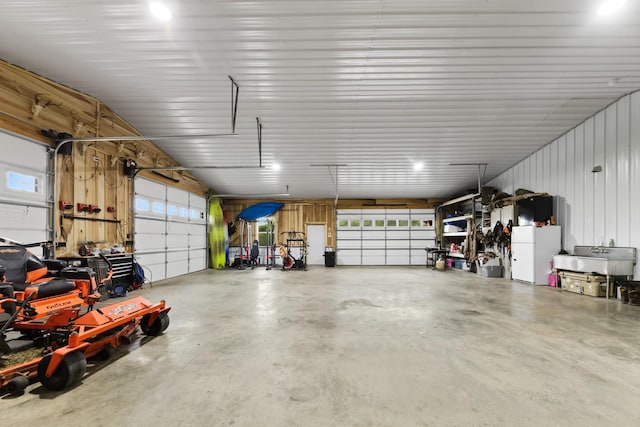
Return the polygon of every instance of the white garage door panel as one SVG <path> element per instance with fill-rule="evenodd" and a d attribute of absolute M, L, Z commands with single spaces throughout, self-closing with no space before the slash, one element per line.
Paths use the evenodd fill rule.
<path fill-rule="evenodd" d="M 337 235 L 336 235 L 338 240 L 343 239 L 360 239 L 361 237 L 361 231 L 359 230 L 347 230 L 341 229 L 337 231 Z"/>
<path fill-rule="evenodd" d="M 335 213 L 339 216 L 348 216 L 352 217 L 355 216 L 360 217 L 362 213 L 363 212 L 359 209 L 338 209 Z"/>
<path fill-rule="evenodd" d="M 364 249 L 384 249 L 385 247 L 385 240 L 362 240 L 361 242 L 363 250 Z"/>
<path fill-rule="evenodd" d="M 426 265 L 426 251 L 421 254 L 416 252 L 417 251 L 412 251 L 411 260 L 411 265 Z"/>
<path fill-rule="evenodd" d="M 206 236 L 206 231 L 207 229 L 206 224 L 193 223 L 193 222 L 189 224 L 189 232 L 190 234 Z"/>
<path fill-rule="evenodd" d="M 385 265 L 385 249 L 379 250 L 362 250 L 362 265 Z"/>
<path fill-rule="evenodd" d="M 192 249 L 205 249 L 206 247 L 206 237 L 203 233 L 203 235 L 189 235 L 189 248 Z"/>
<path fill-rule="evenodd" d="M 363 230 L 362 235 L 362 239 L 367 239 L 382 240 L 386 239 L 386 235 L 384 230 L 370 230 L 366 229 L 368 230 Z"/>
<path fill-rule="evenodd" d="M 136 259 L 138 263 L 142 266 L 145 271 L 145 274 L 149 280 L 155 281 L 164 279 L 166 277 L 165 268 L 165 253 L 155 253 L 153 254 L 136 254 Z"/>
<path fill-rule="evenodd" d="M 411 238 L 414 239 L 422 240 L 427 239 L 435 239 L 435 230 L 431 229 L 419 229 L 421 230 L 412 229 L 411 232 Z"/>
<path fill-rule="evenodd" d="M 149 211 L 136 213 L 135 224 L 136 235 L 135 240 L 136 254 L 147 256 L 147 261 L 158 277 L 167 278 L 202 269 L 206 267 L 206 219 L 204 215 L 206 208 L 206 199 L 186 191 L 141 178 L 137 178 L 135 185 L 136 197 L 149 201 Z M 149 252 L 163 252 L 160 254 L 153 254 Z M 149 256 L 155 256 L 150 261 Z M 150 217 L 158 219 L 153 221 Z M 156 208 L 154 213 L 154 202 Z"/>
<path fill-rule="evenodd" d="M 189 240 L 188 235 L 167 235 L 166 238 L 167 245 L 167 249 L 170 251 L 182 250 L 187 252 L 189 247 Z"/>
<path fill-rule="evenodd" d="M 185 261 L 181 261 L 169 262 L 167 264 L 167 278 L 175 277 L 181 275 L 189 273 L 189 264 L 188 260 L 183 260 Z"/>
<path fill-rule="evenodd" d="M 192 193 L 190 193 L 190 197 L 189 202 L 191 208 L 195 208 L 203 210 L 207 209 L 206 208 L 206 199 L 200 196 L 198 196 Z"/>
<path fill-rule="evenodd" d="M 411 249 L 423 249 L 427 247 L 435 247 L 435 240 L 428 240 L 424 239 L 426 240 L 412 240 L 411 243 Z"/>
<path fill-rule="evenodd" d="M 46 241 L 47 239 L 46 235 L 43 236 L 44 230 L 32 230 L 18 229 L 11 227 L 11 224 L 7 224 L 0 228 L 0 236 L 4 237 L 17 242 L 26 244 Z M 30 251 L 34 253 L 41 254 L 40 248 L 33 247 L 35 248 L 29 248 Z M 8 226 L 8 228 L 4 227 Z"/>
<path fill-rule="evenodd" d="M 160 235 L 140 234 L 136 233 L 135 240 L 135 244 L 136 252 L 141 252 L 158 251 L 164 252 L 166 248 L 165 249 L 165 244 L 166 240 L 164 235 Z"/>
<path fill-rule="evenodd" d="M 137 218 L 135 224 L 135 230 L 136 234 L 151 234 L 164 235 L 166 225 L 164 221 Z"/>
<path fill-rule="evenodd" d="M 362 241 L 358 240 L 339 240 L 338 243 L 338 247 L 342 249 L 360 249 L 362 245 Z"/>
<path fill-rule="evenodd" d="M 408 250 L 395 250 L 393 251 L 387 251 L 386 256 L 386 265 L 410 265 L 410 254 Z"/>
<path fill-rule="evenodd" d="M 0 225 L 3 229 L 24 230 L 43 230 L 47 220 L 47 208 L 30 207 L 4 204 L 0 203 Z M 3 234 L 2 237 L 12 237 L 6 234 Z"/>
<path fill-rule="evenodd" d="M 47 159 L 46 148 L 42 145 L 21 137 L 15 136 L 0 130 L 0 146 L 2 149 L 2 162 L 17 165 L 23 165 L 31 169 L 46 172 L 47 166 Z"/>
<path fill-rule="evenodd" d="M 140 178 L 135 179 L 135 195 L 143 195 L 149 198 L 160 200 L 166 200 L 166 186 L 146 179 Z"/>
<path fill-rule="evenodd" d="M 0 236 L 22 243 L 32 243 L 46 241 L 49 237 L 47 231 L 47 170 L 48 158 L 47 149 L 44 145 L 7 133 L 0 131 L 0 149 L 2 153 L 0 157 L 0 200 L 17 204 L 0 202 Z M 38 181 L 33 191 L 25 191 L 9 188 L 9 172 L 21 174 L 33 177 Z M 42 248 L 29 248 L 36 256 L 42 256 Z"/>
<path fill-rule="evenodd" d="M 339 250 L 336 254 L 336 261 L 338 265 L 361 265 L 361 250 Z"/>
<path fill-rule="evenodd" d="M 154 281 L 158 281 L 167 278 L 165 269 L 166 264 L 164 262 L 160 264 L 153 264 L 145 265 L 145 276 L 147 273 L 147 271 L 150 272 L 149 280 Z"/>
<path fill-rule="evenodd" d="M 189 232 L 189 223 L 173 222 L 169 221 L 165 224 L 167 224 L 167 233 L 172 234 L 182 234 L 187 235 Z"/>
<path fill-rule="evenodd" d="M 410 234 L 409 230 L 389 230 L 388 228 L 386 236 L 387 239 L 408 239 L 410 238 Z"/>
<path fill-rule="evenodd" d="M 400 265 L 423 264 L 425 255 L 424 248 L 435 245 L 435 229 L 432 225 L 424 226 L 425 222 L 433 224 L 435 218 L 433 209 L 394 209 L 352 210 L 344 209 L 338 211 L 338 220 L 348 220 L 348 226 L 338 226 L 337 237 L 338 265 L 358 265 L 358 256 L 343 254 L 344 249 L 361 247 L 361 265 Z M 351 227 L 353 219 L 361 219 L 361 227 Z M 411 226 L 411 220 L 420 220 L 418 226 Z M 371 226 L 364 226 L 364 220 L 372 221 Z M 384 223 L 384 226 L 375 226 L 376 221 Z M 398 225 L 402 222 L 403 226 Z"/>
<path fill-rule="evenodd" d="M 37 224 L 33 224 L 32 228 L 24 227 L 24 223 L 19 227 L 15 227 L 13 222 L 6 221 L 2 221 L 0 227 L 0 236 L 4 237 L 17 242 L 26 244 L 47 241 L 47 234 L 43 224 L 46 224 L 46 214 L 44 219 Z M 33 247 L 28 250 L 39 257 L 43 256 L 43 250 L 39 247 Z M 0 208 L 1 210 L 4 206 L 0 204 Z"/>
<path fill-rule="evenodd" d="M 206 249 L 207 242 L 206 225 L 190 224 L 189 233 L 189 244 L 190 248 L 197 248 Z"/>
<path fill-rule="evenodd" d="M 164 264 L 166 259 L 165 253 L 147 253 L 145 254 L 137 254 L 135 257 L 138 263 L 144 266 L 156 264 Z"/>
<path fill-rule="evenodd" d="M 177 262 L 181 261 L 185 261 L 188 260 L 189 254 L 187 251 L 178 251 L 174 252 L 167 252 L 166 255 L 167 263 Z"/>
<path fill-rule="evenodd" d="M 409 248 L 411 244 L 411 240 L 387 240 L 386 243 L 386 247 L 389 248 L 394 248 L 403 249 L 401 248 L 407 249 Z"/>
<path fill-rule="evenodd" d="M 206 260 L 205 253 L 203 250 L 202 255 L 202 257 L 190 257 L 189 264 L 189 272 L 194 272 L 204 270 L 206 267 Z M 195 254 L 195 252 L 189 254 L 191 256 L 191 254 Z"/>
<path fill-rule="evenodd" d="M 167 187 L 167 202 L 172 204 L 179 205 L 187 206 L 189 202 L 189 193 L 186 191 L 172 187 Z"/>

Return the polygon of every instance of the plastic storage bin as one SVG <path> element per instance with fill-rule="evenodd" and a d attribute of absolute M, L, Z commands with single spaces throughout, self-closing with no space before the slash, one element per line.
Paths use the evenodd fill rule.
<path fill-rule="evenodd" d="M 480 265 L 478 271 L 480 275 L 488 277 L 502 277 L 502 271 L 503 267 L 501 266 L 484 266 Z"/>

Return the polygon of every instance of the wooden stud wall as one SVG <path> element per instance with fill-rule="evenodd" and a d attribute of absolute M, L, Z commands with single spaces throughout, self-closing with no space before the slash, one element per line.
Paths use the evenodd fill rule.
<path fill-rule="evenodd" d="M 73 143 L 72 155 L 67 156 L 59 155 L 56 176 L 58 188 L 58 199 L 54 201 L 56 212 L 56 240 L 66 242 L 66 248 L 60 248 L 58 255 L 76 252 L 82 242 L 105 242 L 95 246 L 117 243 L 123 244 L 131 239 L 130 232 L 133 221 L 131 202 L 132 182 L 122 173 L 125 159 L 135 159 L 138 165 L 143 167 L 162 166 L 179 166 L 174 160 L 148 140 L 123 143 L 108 142 L 102 143 Z M 97 99 L 54 82 L 0 60 L 0 128 L 26 137 L 54 145 L 39 132 L 50 129 L 71 134 L 77 138 L 116 136 L 141 136 L 138 131 Z M 207 190 L 193 175 L 187 172 L 162 171 L 163 175 L 179 180 L 179 184 L 148 172 L 141 172 L 141 176 L 204 196 Z M 98 205 L 102 210 L 98 213 L 82 213 L 77 210 L 77 203 Z M 92 221 L 77 219 L 61 219 L 61 214 L 92 218 L 121 221 L 121 223 Z M 72 203 L 73 209 L 60 211 L 58 207 L 61 200 Z M 114 213 L 106 212 L 109 206 L 116 208 Z"/>

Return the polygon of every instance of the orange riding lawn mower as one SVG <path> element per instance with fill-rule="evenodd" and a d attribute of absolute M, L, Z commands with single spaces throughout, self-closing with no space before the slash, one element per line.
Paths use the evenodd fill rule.
<path fill-rule="evenodd" d="M 119 345 L 130 343 L 129 337 L 140 327 L 145 335 L 154 336 L 161 334 L 169 325 L 168 310 L 165 301 L 153 304 L 143 297 L 135 297 L 102 307 L 93 307 L 100 297 L 95 271 L 86 267 L 67 267 L 62 260 L 42 260 L 26 249 L 39 244 L 23 245 L 13 242 L 9 244 L 0 244 L 0 389 L 3 393 L 20 394 L 34 378 L 51 390 L 61 390 L 79 382 L 87 369 L 87 358 L 98 357 L 104 360 L 108 359 Z M 110 280 L 111 273 L 102 282 Z"/>

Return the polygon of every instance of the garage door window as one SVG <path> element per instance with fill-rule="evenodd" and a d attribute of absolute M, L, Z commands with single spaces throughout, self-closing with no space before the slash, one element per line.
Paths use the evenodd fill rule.
<path fill-rule="evenodd" d="M 165 207 L 164 203 L 158 202 L 154 202 L 153 205 L 153 213 L 162 215 L 163 213 L 164 215 Z"/>
<path fill-rule="evenodd" d="M 149 212 L 150 207 L 150 203 L 148 200 L 140 198 L 136 198 L 135 203 L 135 208 L 137 212 Z"/>
<path fill-rule="evenodd" d="M 12 171 L 7 173 L 7 185 L 8 189 L 15 191 L 22 191 L 32 193 L 39 193 L 39 180 L 37 177 Z"/>

